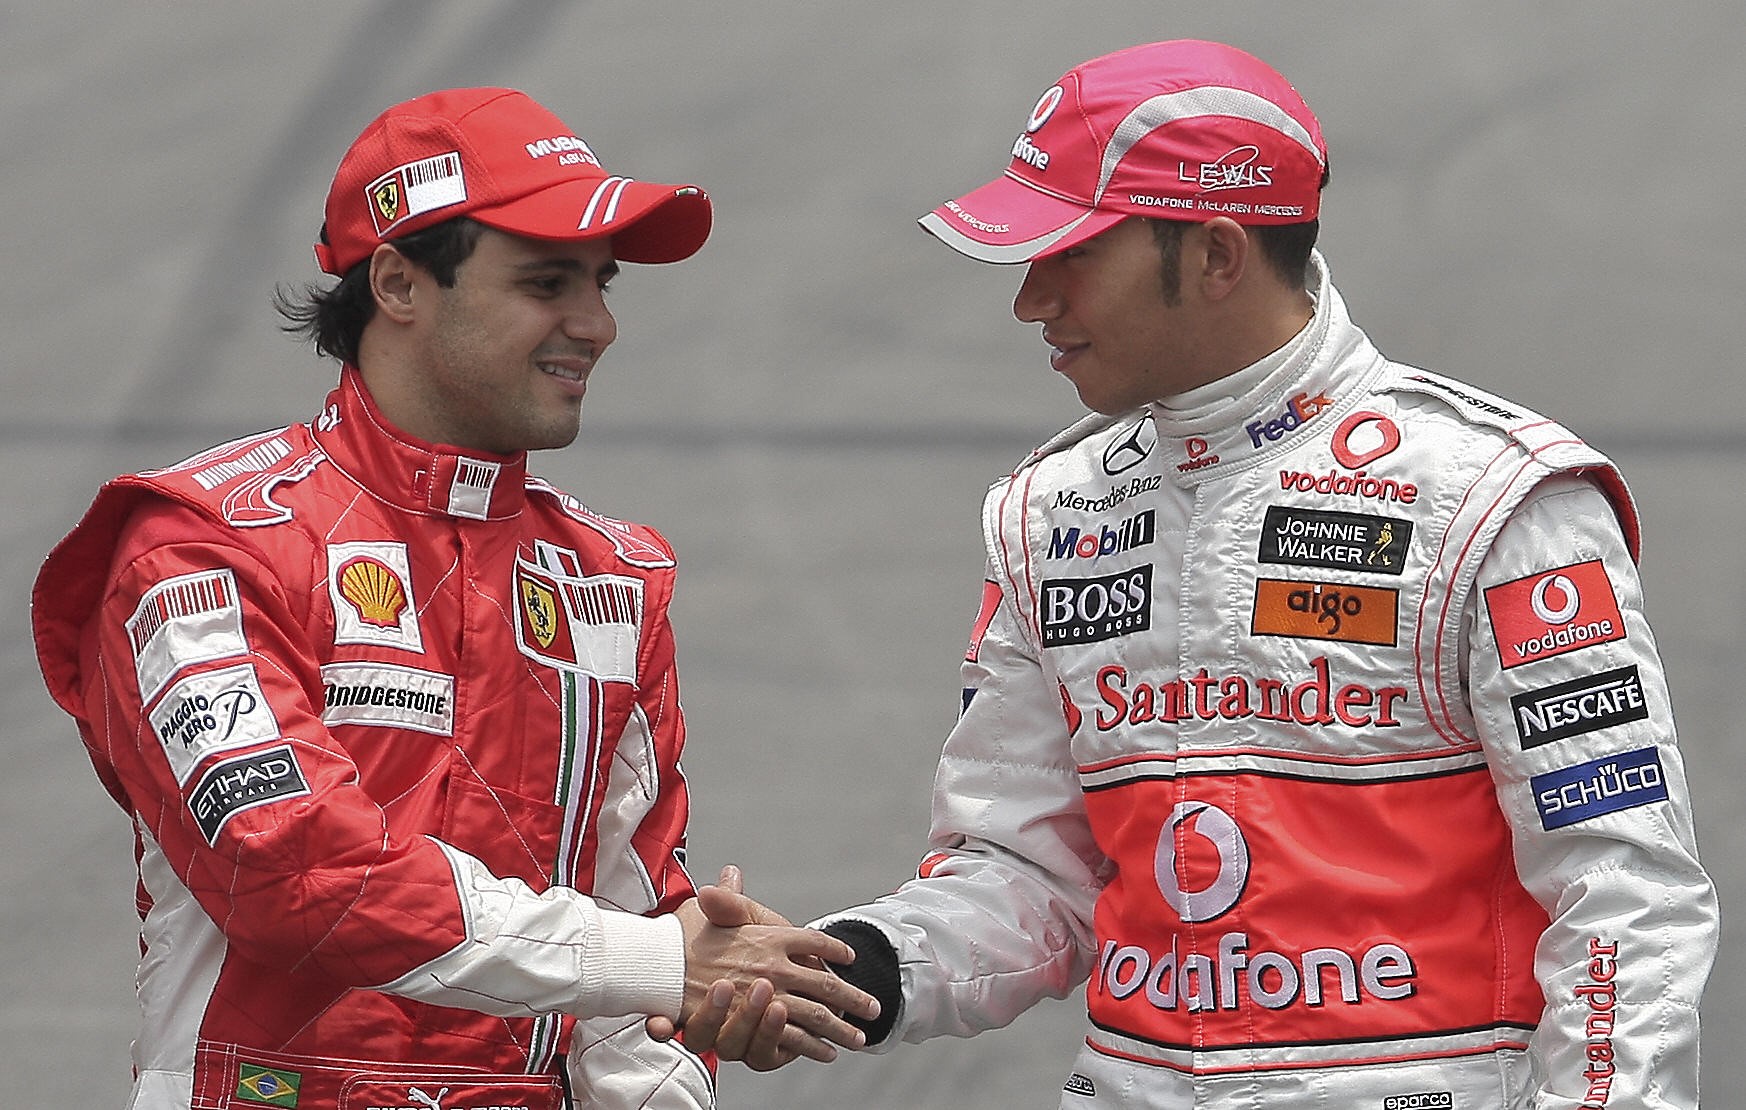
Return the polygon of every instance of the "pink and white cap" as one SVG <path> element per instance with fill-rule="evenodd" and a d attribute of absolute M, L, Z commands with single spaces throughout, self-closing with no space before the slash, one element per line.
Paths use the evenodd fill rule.
<path fill-rule="evenodd" d="M 933 210 L 919 221 L 925 229 L 967 256 L 994 263 L 1018 263 L 1055 253 L 1137 215 L 1200 222 L 1222 215 L 1251 226 L 1301 223 L 1317 218 L 1327 156 L 1318 120 L 1283 75 L 1246 52 L 1219 43 L 1176 40 L 1137 46 L 1088 61 L 1068 71 L 1038 99 L 1012 149 L 1012 160 L 1002 177 Z"/>

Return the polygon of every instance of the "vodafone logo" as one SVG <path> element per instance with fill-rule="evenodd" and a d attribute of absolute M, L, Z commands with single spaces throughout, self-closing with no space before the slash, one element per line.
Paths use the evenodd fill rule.
<path fill-rule="evenodd" d="M 1232 816 L 1207 801 L 1191 801 L 1178 804 L 1162 827 L 1154 862 L 1155 876 L 1164 899 L 1185 923 L 1206 922 L 1221 916 L 1236 904 L 1247 884 L 1250 865 L 1249 849 L 1243 835 Z M 1178 864 L 1178 829 L 1185 844 L 1189 837 L 1199 837 L 1210 843 L 1216 853 L 1218 868 L 1213 880 L 1203 888 L 1192 891 L 1184 889 Z"/>
<path fill-rule="evenodd" d="M 1627 630 L 1610 580 L 1600 560 L 1588 560 L 1485 588 L 1484 595 L 1501 665 L 1510 668 L 1598 644 L 1624 639 Z"/>
<path fill-rule="evenodd" d="M 1340 943 L 1315 944 L 1297 951 L 1251 946 L 1260 937 L 1244 928 L 1215 934 L 1213 929 L 1189 930 L 1162 937 L 1149 930 L 1143 944 L 1113 936 L 1105 937 L 1088 992 L 1092 1013 L 1116 1028 L 1132 1028 L 1135 1019 L 1163 1039 L 1172 1037 L 1181 1027 L 1148 1014 L 1248 1012 L 1237 1019 L 1253 1028 L 1262 1011 L 1298 1010 L 1315 1015 L 1334 1003 L 1355 1006 L 1406 1000 L 1417 994 L 1418 969 L 1409 950 L 1385 937 L 1368 937 L 1366 946 L 1349 948 Z M 1161 830 L 1153 867 L 1161 895 L 1186 925 L 1210 922 L 1235 907 L 1249 881 L 1251 862 L 1248 845 L 1232 815 L 1206 800 L 1177 803 Z M 1180 855 L 1192 853 L 1191 870 L 1215 872 L 1210 882 L 1192 891 L 1183 882 Z"/>
<path fill-rule="evenodd" d="M 1564 624 L 1570 621 L 1580 609 L 1581 597 L 1575 583 L 1568 577 L 1562 574 L 1551 574 L 1539 580 L 1534 586 L 1530 594 L 1530 607 L 1537 617 L 1549 624 Z"/>
<path fill-rule="evenodd" d="M 1387 417 L 1373 411 L 1365 410 L 1353 413 L 1344 419 L 1335 430 L 1332 441 L 1332 453 L 1342 467 L 1356 470 L 1391 453 L 1400 445 L 1401 435 L 1397 425 Z"/>
<path fill-rule="evenodd" d="M 1065 92 L 1061 86 L 1055 85 L 1046 91 L 1035 104 L 1027 120 L 1025 130 L 1027 134 L 1035 133 L 1047 122 L 1059 105 Z"/>
<path fill-rule="evenodd" d="M 1219 454 L 1211 453 L 1209 441 L 1200 437 L 1189 437 L 1185 442 L 1187 461 L 1177 464 L 1177 470 L 1186 473 L 1218 464 L 1221 460 Z"/>

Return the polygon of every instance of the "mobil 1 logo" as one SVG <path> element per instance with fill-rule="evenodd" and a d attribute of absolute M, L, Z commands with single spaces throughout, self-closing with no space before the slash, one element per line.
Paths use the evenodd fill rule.
<path fill-rule="evenodd" d="M 1092 643 L 1150 629 L 1152 564 L 1145 564 L 1123 571 L 1093 578 L 1056 578 L 1043 580 L 1041 594 L 1041 621 L 1042 643 L 1045 648 Z"/>
<path fill-rule="evenodd" d="M 1511 696 L 1512 715 L 1523 748 L 1527 749 L 1617 725 L 1646 719 L 1650 715 L 1637 666 L 1631 665 Z"/>

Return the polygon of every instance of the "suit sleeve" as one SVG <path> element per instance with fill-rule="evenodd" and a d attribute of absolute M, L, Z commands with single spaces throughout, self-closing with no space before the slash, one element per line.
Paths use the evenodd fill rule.
<path fill-rule="evenodd" d="M 1025 639 L 1009 599 L 1002 595 L 991 573 L 977 640 L 962 668 L 966 708 L 945 743 L 936 775 L 930 851 L 915 878 L 886 898 L 824 918 L 821 924 L 858 920 L 879 927 L 890 943 L 900 966 L 903 1004 L 893 1035 L 875 1048 L 947 1034 L 965 1036 L 1009 1023 L 1043 997 L 1062 997 L 1088 976 L 1095 947 L 1091 917 L 1105 863 L 1091 836 L 1059 696 Z"/>
<path fill-rule="evenodd" d="M 1718 943 L 1715 892 L 1697 858 L 1690 799 L 1662 664 L 1644 612 L 1641 582 L 1607 497 L 1587 479 L 1561 475 L 1541 483 L 1503 528 L 1483 563 L 1467 616 L 1467 676 L 1470 702 L 1514 838 L 1518 876 L 1551 918 L 1535 954 L 1535 969 L 1547 1001 L 1543 1019 L 1531 1042 L 1543 1081 L 1534 1106 L 1606 1105 L 1612 1110 L 1667 1110 L 1697 1107 L 1699 1001 Z"/>
<path fill-rule="evenodd" d="M 537 895 L 521 881 L 492 875 L 478 860 L 433 838 L 393 836 L 379 806 L 360 788 L 356 766 L 322 723 L 319 660 L 297 617 L 298 602 L 259 554 L 188 509 L 156 503 L 135 513 L 120 539 L 108 591 L 87 630 L 83 721 L 89 744 L 184 884 L 235 949 L 252 960 L 308 968 L 342 986 L 373 987 L 425 1001 L 511 1017 L 539 1013 L 677 1013 L 684 972 L 677 923 L 609 911 L 562 887 Z"/>

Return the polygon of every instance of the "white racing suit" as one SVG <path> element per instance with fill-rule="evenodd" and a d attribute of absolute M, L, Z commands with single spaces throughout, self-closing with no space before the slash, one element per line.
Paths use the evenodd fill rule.
<path fill-rule="evenodd" d="M 1482 391 L 1386 360 L 1350 321 L 1317 256 L 1315 318 L 1278 367 L 1228 402 L 1183 415 L 1164 408 L 1080 422 L 991 489 L 984 512 L 989 584 L 964 670 L 966 706 L 938 766 L 931 855 L 898 892 L 831 918 L 876 924 L 898 955 L 903 999 L 890 1044 L 1001 1027 L 1042 996 L 1060 996 L 1087 978 L 1088 1031 L 1061 1106 L 1294 1108 L 1696 1107 L 1699 999 L 1717 944 L 1715 893 L 1699 863 L 1668 690 L 1640 595 L 1635 511 L 1614 467 L 1564 428 Z"/>

